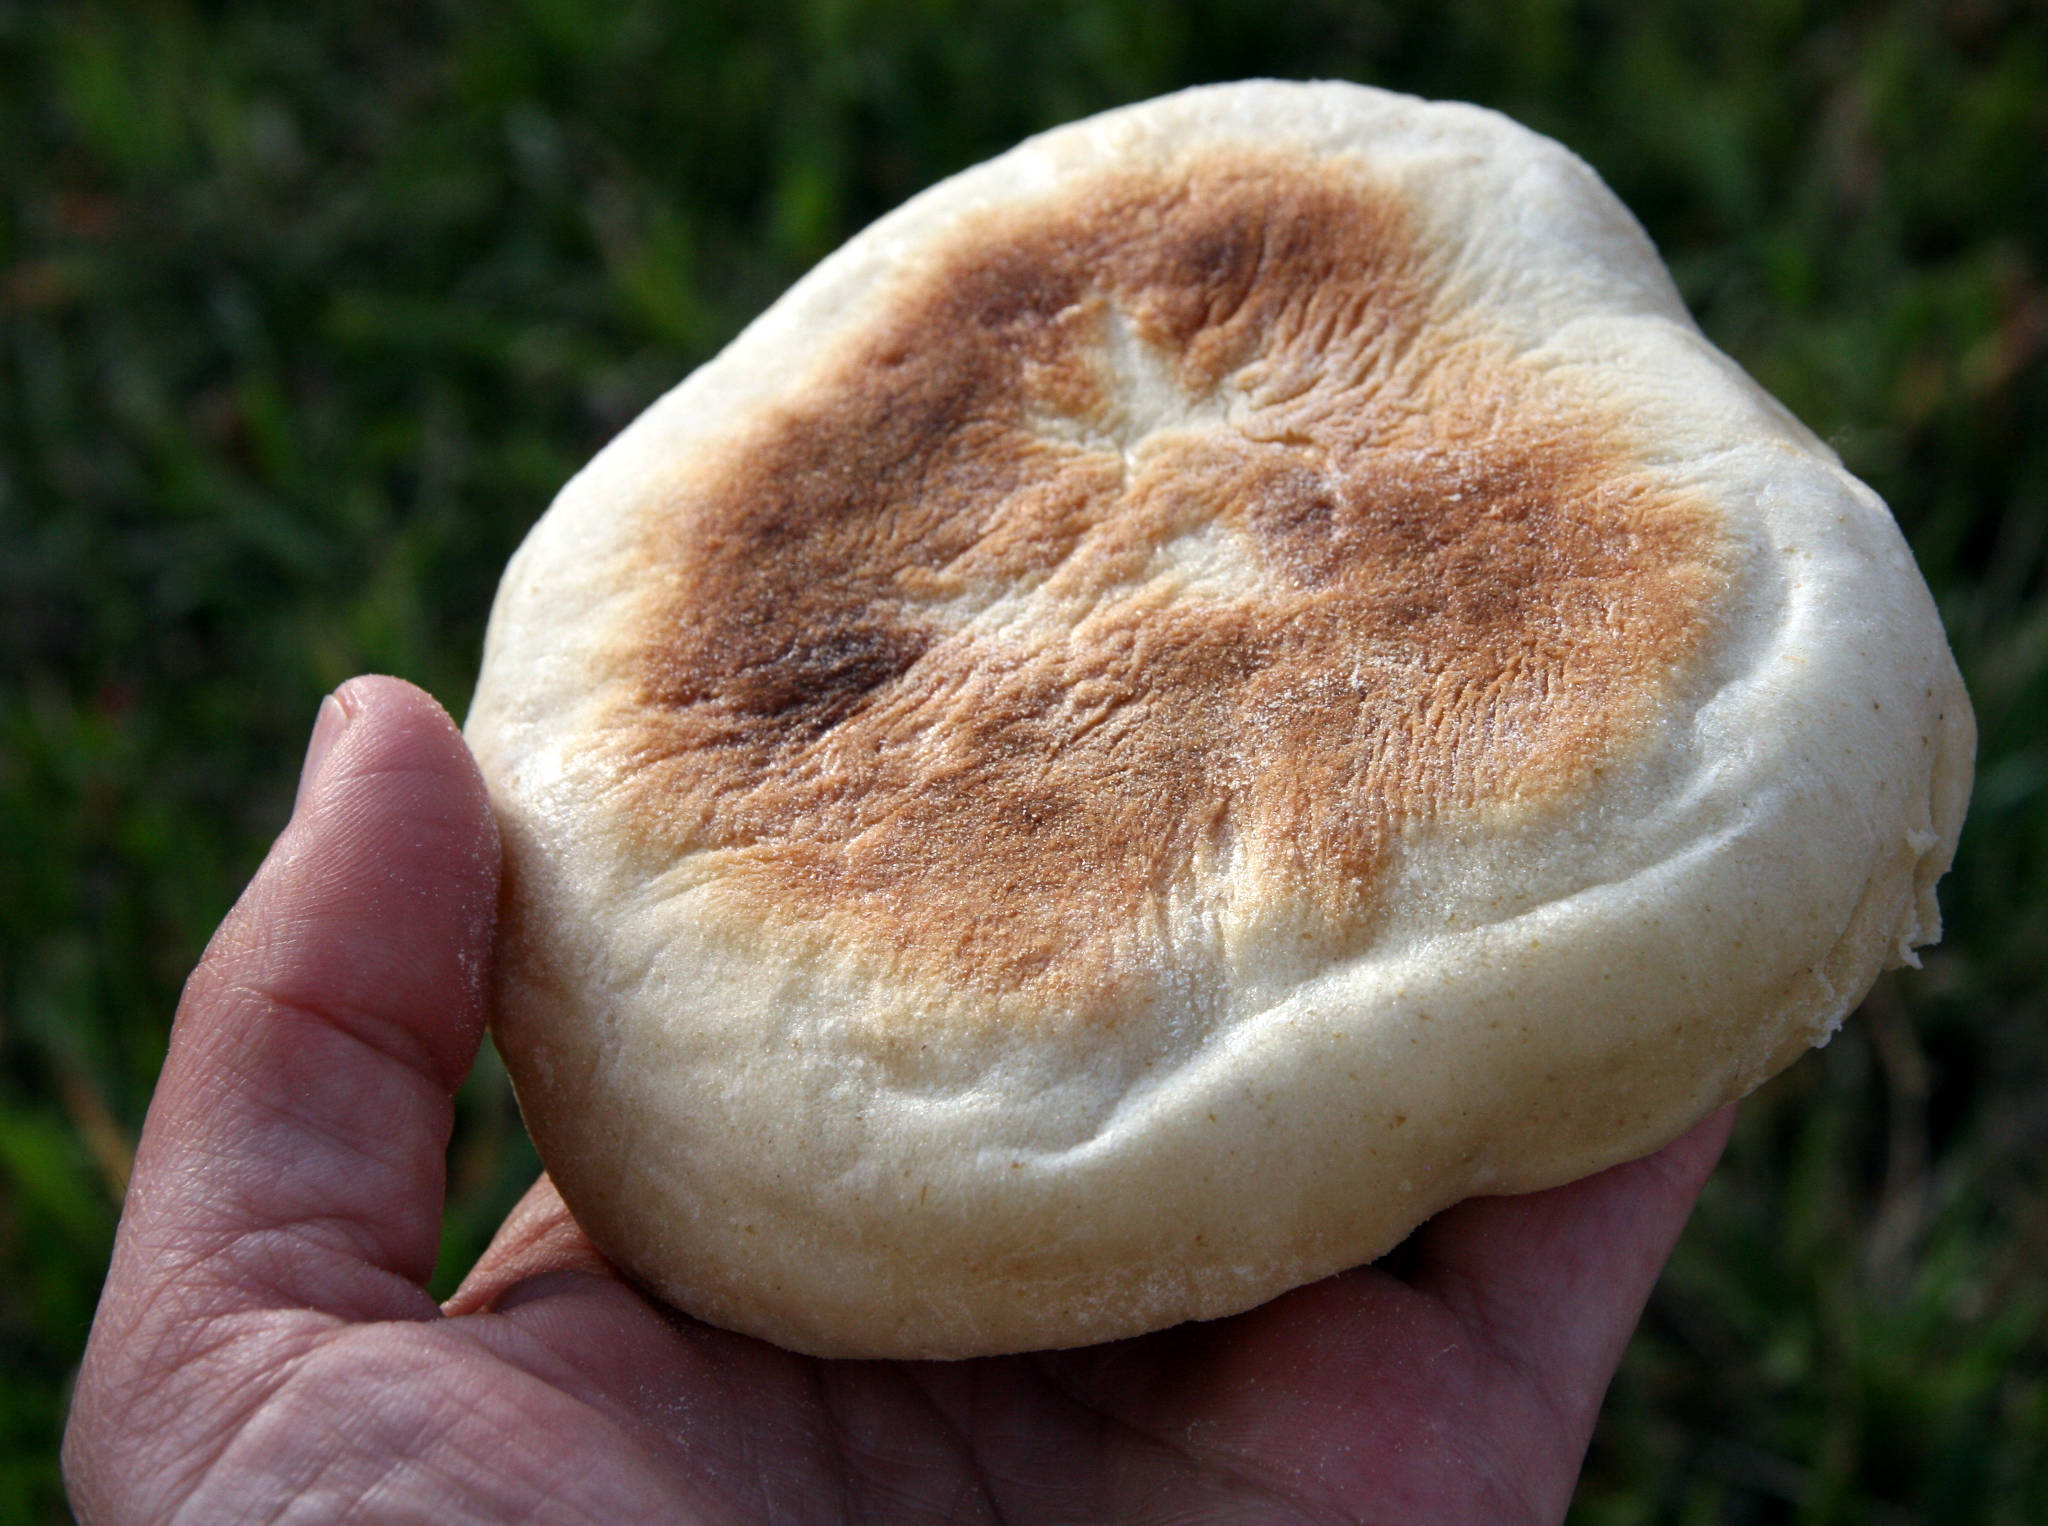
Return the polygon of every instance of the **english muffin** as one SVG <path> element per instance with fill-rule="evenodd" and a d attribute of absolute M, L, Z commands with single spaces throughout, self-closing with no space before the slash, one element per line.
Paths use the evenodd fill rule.
<path fill-rule="evenodd" d="M 1655 1149 L 1827 1037 L 1881 971 L 1939 934 L 1934 884 L 1950 860 L 1970 786 L 1972 716 L 1930 597 L 1884 504 L 1696 329 L 1645 234 L 1584 162 L 1494 113 L 1339 84 L 1255 83 L 1191 91 L 1058 129 L 929 190 L 854 239 L 622 434 L 563 491 L 504 577 L 468 729 L 501 817 L 507 865 L 493 1025 L 545 1164 L 595 1244 L 641 1284 L 695 1315 L 814 1354 L 949 1357 L 1093 1342 L 1234 1311 L 1381 1253 L 1450 1202 L 1551 1186 Z"/>

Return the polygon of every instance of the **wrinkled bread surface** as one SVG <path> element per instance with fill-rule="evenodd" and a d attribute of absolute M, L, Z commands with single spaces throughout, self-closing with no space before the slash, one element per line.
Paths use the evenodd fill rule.
<path fill-rule="evenodd" d="M 1695 330 L 1641 231 L 1582 162 L 1494 114 L 1347 86 L 1258 84 L 1193 91 L 1052 132 L 926 193 L 855 240 L 628 430 L 567 488 L 507 571 L 469 729 L 502 817 L 508 872 L 495 1028 L 544 1159 L 582 1224 L 637 1279 L 703 1317 L 820 1354 L 954 1356 L 1093 1341 L 1228 1312 L 1380 1252 L 1461 1196 L 1541 1188 L 1650 1150 L 1827 1036 L 1880 970 L 1939 934 L 1933 897 L 1968 795 L 1971 717 L 1930 600 L 1884 505 Z"/>

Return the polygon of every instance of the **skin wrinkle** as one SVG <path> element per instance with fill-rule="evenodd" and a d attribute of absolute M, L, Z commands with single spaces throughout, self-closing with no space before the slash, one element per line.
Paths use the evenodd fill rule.
<path fill-rule="evenodd" d="M 891 1467 L 890 1459 L 852 1434 L 858 1419 L 858 1396 L 843 1404 L 838 1391 L 840 1373 L 821 1364 L 814 1372 L 812 1390 L 817 1399 L 831 1457 L 841 1481 L 841 1518 L 851 1521 L 901 1521 L 909 1506 L 932 1518 L 951 1522 L 988 1521 L 1003 1526 L 1004 1518 L 986 1484 L 975 1479 L 974 1463 L 978 1461 L 967 1439 L 906 1371 L 856 1367 L 847 1377 L 850 1384 L 885 1383 L 907 1396 L 934 1425 L 958 1473 L 952 1481 L 930 1468 L 918 1469 L 927 1494 L 916 1493 L 906 1484 L 885 1479 L 883 1472 L 904 1470 Z M 949 1486 L 953 1501 L 943 1508 L 927 1502 L 930 1491 Z"/>
<path fill-rule="evenodd" d="M 228 1297 L 269 1280 L 257 1277 L 247 1248 L 269 1240 L 302 1242 L 307 1256 L 317 1259 L 320 1251 L 347 1250 L 352 1263 L 373 1274 L 363 1285 L 368 1288 L 388 1281 L 398 1302 L 411 1303 L 418 1289 L 411 1276 L 422 1269 L 395 1266 L 395 1259 L 367 1227 L 349 1222 L 346 1212 L 306 1210 L 274 1215 L 255 1229 L 246 1227 L 246 1216 L 231 1212 L 231 1204 L 248 1198 L 247 1182 L 237 1182 L 246 1159 L 229 1148 L 200 1155 L 188 1175 L 198 1184 L 182 1189 L 189 1202 L 205 1204 L 210 1225 L 185 1224 L 174 1236 L 152 1226 L 153 1251 L 186 1282 L 194 1286 L 214 1285 Z M 278 1106 L 246 1098 L 240 1111 L 250 1118 L 263 1117 L 271 1127 L 292 1121 Z M 337 1150 L 347 1150 L 346 1143 L 323 1124 L 316 1131 Z M 422 1318 L 425 1314 L 399 1313 L 394 1302 L 389 1318 Z M 190 1323 L 190 1316 L 163 1323 L 166 1330 Z"/>
<path fill-rule="evenodd" d="M 1650 482 L 1616 426 L 1442 304 L 1405 203 L 1348 169 L 1249 152 L 1207 156 L 1177 172 L 1103 172 L 1048 204 L 977 215 L 897 288 L 820 383 L 755 423 L 643 524 L 641 553 L 656 576 L 627 661 L 639 696 L 604 742 L 655 851 L 699 859 L 726 899 L 793 930 L 808 926 L 903 976 L 1106 1018 L 1152 999 L 1167 974 L 1217 981 L 1246 937 L 1282 937 L 1306 959 L 1363 947 L 1383 910 L 1378 892 L 1404 834 L 1453 814 L 1541 811 L 1626 754 L 1708 645 L 1729 552 L 1711 508 Z M 1190 584 L 1166 549 L 1208 535 L 1220 578 Z"/>
<path fill-rule="evenodd" d="M 1109 1405 L 1092 1399 L 1058 1374 L 1056 1354 L 1034 1353 L 1022 1358 L 1041 1388 L 1109 1433 L 1120 1434 L 1134 1446 L 1183 1461 L 1192 1469 L 1208 1473 L 1256 1502 L 1281 1504 L 1301 1518 L 1340 1523 L 1345 1515 L 1307 1496 L 1288 1482 L 1247 1471 L 1239 1459 L 1212 1448 L 1200 1448 L 1184 1437 L 1174 1437 L 1168 1428 L 1145 1425 Z"/>
<path fill-rule="evenodd" d="M 377 1309 L 376 1317 L 396 1321 L 430 1321 L 439 1317 L 438 1307 L 419 1288 L 420 1268 L 391 1267 L 383 1250 L 360 1225 L 352 1224 L 344 1213 L 305 1213 L 227 1237 L 212 1258 L 232 1273 L 235 1291 L 279 1298 L 303 1279 L 298 1273 L 307 1267 L 333 1263 L 337 1252 L 354 1256 L 357 1262 L 346 1283 L 336 1284 L 335 1295 L 351 1294 L 356 1307 Z"/>
<path fill-rule="evenodd" d="M 964 1519 L 964 1508 L 970 1501 L 980 1504 L 979 1517 L 995 1526 L 1015 1526 L 1017 1519 L 1004 1509 L 994 1470 L 972 1436 L 927 1385 L 918 1381 L 914 1369 L 898 1368 L 896 1380 L 942 1431 L 953 1452 L 964 1464 L 960 1481 L 955 1487 L 953 1506 L 949 1508 L 949 1519 Z"/>
<path fill-rule="evenodd" d="M 303 1099 L 253 1100 L 239 1104 L 254 1119 L 276 1128 L 318 1133 L 373 1168 L 389 1172 L 405 1159 L 411 1141 L 391 1136 L 367 1140 L 350 1132 L 356 1120 L 352 1117 L 327 1115 L 308 1107 Z M 437 1100 L 447 1094 L 422 1070 L 396 1068 L 386 1073 L 398 1083 L 373 1095 L 359 1091 L 345 1098 L 335 1098 L 336 1110 L 359 1116 L 371 1103 L 392 1114 L 403 1111 L 411 1100 L 393 1093 L 403 1090 Z M 386 1048 L 355 1028 L 319 1019 L 310 1006 L 266 998 L 266 1020 L 284 1018 L 302 1025 L 309 1043 L 333 1034 L 344 1046 L 356 1046 L 396 1059 Z M 453 1107 L 449 1107 L 438 1131 L 444 1144 L 453 1127 Z M 266 1193 L 276 1192 L 276 1184 L 265 1182 L 259 1188 Z"/>
<path fill-rule="evenodd" d="M 315 1355 L 336 1344 L 359 1347 L 378 1338 L 376 1325 L 340 1328 L 297 1359 L 242 1420 L 187 1495 L 176 1519 L 217 1511 L 221 1502 L 209 1498 L 207 1484 L 216 1473 L 225 1473 L 230 1491 L 244 1480 L 251 1452 L 264 1475 L 274 1478 L 276 1504 L 269 1520 L 282 1519 L 317 1494 L 331 1474 L 348 1483 L 348 1471 L 373 1455 L 381 1477 L 362 1487 L 348 1486 L 351 1496 L 342 1519 L 358 1519 L 385 1479 L 410 1475 L 468 1420 L 482 1413 L 482 1396 L 447 1392 L 438 1395 L 434 1416 L 439 1429 L 419 1428 L 410 1433 L 408 1448 L 379 1455 L 361 1444 L 360 1424 L 376 1425 L 375 1407 L 357 1390 L 357 1403 L 344 1412 L 305 1397 L 304 1389 L 319 1386 Z M 326 1444 L 279 1456 L 266 1442 L 265 1431 L 280 1410 L 302 1414 L 301 1424 L 318 1428 Z M 313 1472 L 295 1478 L 284 1470 L 299 1459 L 312 1460 Z M 461 1408 L 451 1411 L 448 1402 L 452 1397 Z M 361 1418 L 367 1410 L 373 1417 L 366 1423 Z"/>
<path fill-rule="evenodd" d="M 238 1437 L 314 1351 L 344 1327 L 339 1322 L 312 1313 L 266 1311 L 259 1316 L 213 1318 L 203 1326 L 210 1337 L 221 1323 L 250 1324 L 254 1330 L 234 1329 L 191 1350 L 145 1385 L 146 1391 L 182 1390 L 179 1414 L 186 1419 L 203 1403 L 205 1383 L 195 1381 L 207 1359 L 223 1354 L 222 1367 L 260 1374 L 255 1381 L 244 1380 L 215 1390 L 229 1401 L 214 1421 L 211 1434 L 198 1447 L 153 1448 L 151 1486 L 159 1498 L 181 1500 L 180 1515 L 208 1481 Z M 225 1354 L 252 1341 L 266 1342 L 286 1349 L 287 1355 L 244 1366 Z M 151 1360 L 138 1364 L 137 1371 L 146 1372 L 158 1364 Z"/>
<path fill-rule="evenodd" d="M 1586 1406 L 1562 1394 L 1549 1367 L 1487 1311 L 1472 1279 L 1450 1261 L 1440 1258 L 1429 1261 L 1426 1274 L 1411 1285 L 1440 1302 L 1457 1322 L 1466 1338 L 1444 1349 L 1437 1358 L 1451 1357 L 1474 1374 L 1473 1386 L 1485 1385 L 1486 1358 L 1490 1356 L 1498 1372 L 1492 1383 L 1496 1399 L 1517 1388 L 1538 1411 L 1550 1435 L 1589 1436 L 1594 1415 L 1577 1413 Z M 1502 1521 L 1548 1519 L 1553 1512 L 1542 1507 L 1537 1481 L 1513 1459 L 1502 1457 L 1499 1438 L 1471 1431 L 1454 1436 L 1456 1455 L 1464 1462 L 1463 1474 L 1486 1495 L 1487 1512 L 1479 1518 Z M 1545 1434 L 1542 1427 L 1525 1423 L 1509 1429 L 1508 1436 Z M 1517 1513 L 1509 1514 L 1500 1507 L 1502 1499 L 1515 1505 Z M 1598 1395 L 1590 1406 L 1597 1411 Z"/>
<path fill-rule="evenodd" d="M 827 1464 L 826 1473 L 837 1481 L 836 1516 L 843 1526 L 861 1526 L 866 1514 L 857 1504 L 854 1485 L 855 1475 L 831 1402 L 826 1376 L 821 1365 L 810 1370 L 809 1379 L 810 1397 L 817 1409 L 821 1422 L 817 1428 Z"/>
<path fill-rule="evenodd" d="M 290 982 L 260 980 L 236 982 L 213 999 L 248 1002 L 265 1021 L 284 1020 L 306 1025 L 309 1032 L 332 1031 L 343 1038 L 373 1050 L 427 1086 L 443 1092 L 460 1083 L 460 1076 L 450 1080 L 444 1064 L 421 1038 L 405 1030 L 403 1026 L 351 1003 L 324 1000 L 315 995 L 296 997 L 279 988 Z"/>
<path fill-rule="evenodd" d="M 594 1413 L 621 1432 L 643 1437 L 651 1456 L 659 1456 L 676 1443 L 650 1415 L 637 1408 L 633 1396 L 618 1391 L 610 1384 L 616 1373 L 591 1360 L 590 1350 L 601 1349 L 601 1338 L 593 1338 L 587 1327 L 553 1340 L 517 1314 L 525 1309 L 545 1308 L 553 1300 L 572 1306 L 586 1289 L 608 1296 L 618 1291 L 609 1275 L 562 1267 L 520 1280 L 510 1290 L 522 1295 L 482 1316 L 490 1325 L 478 1338 L 491 1355 L 548 1390 L 558 1392 Z M 698 1372 L 711 1370 L 693 1346 L 688 1347 L 691 1364 Z"/>

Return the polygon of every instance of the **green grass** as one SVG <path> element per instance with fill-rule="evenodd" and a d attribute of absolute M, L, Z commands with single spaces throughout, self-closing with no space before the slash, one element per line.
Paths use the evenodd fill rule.
<path fill-rule="evenodd" d="M 604 440 L 849 232 L 930 181 L 1056 121 L 1190 82 L 1259 73 L 1344 77 L 1499 106 L 1586 154 L 1648 224 L 1708 331 L 1835 445 L 1894 505 L 1940 598 L 1984 728 L 1978 799 L 1946 900 L 1951 937 L 1922 972 L 1891 978 L 1845 1035 L 1754 1102 L 1616 1385 L 1574 1517 L 1590 1523 L 2040 1522 L 2048 1510 L 2048 640 L 2048 13 L 2012 0 L 1929 3 L 1356 3 L 839 0 L 787 3 L 199 6 L 0 4 L 0 856 L 0 1522 L 63 1519 L 54 1445 L 179 982 L 283 818 L 318 696 L 361 669 L 405 674 L 462 710 L 496 573 L 559 483 Z M 447 1263 L 460 1265 L 535 1168 L 497 1071 L 487 1063 L 463 1097 Z"/>

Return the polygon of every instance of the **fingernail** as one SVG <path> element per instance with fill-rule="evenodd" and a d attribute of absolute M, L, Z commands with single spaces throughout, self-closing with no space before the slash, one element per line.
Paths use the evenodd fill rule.
<path fill-rule="evenodd" d="M 337 691 L 323 699 L 319 708 L 301 771 L 294 806 L 294 815 L 302 809 L 327 757 L 348 726 L 352 714 Z"/>

